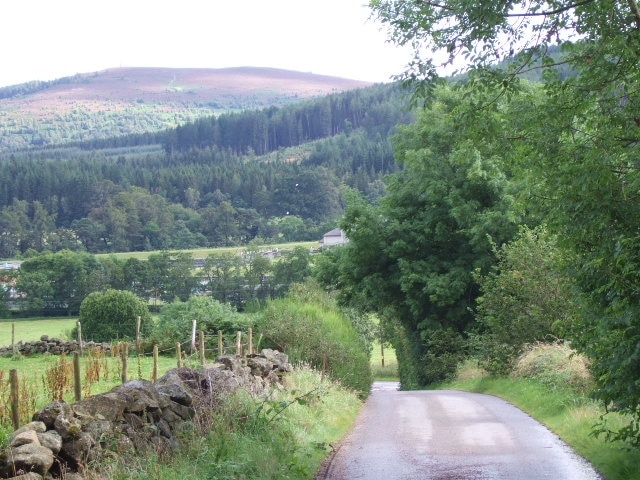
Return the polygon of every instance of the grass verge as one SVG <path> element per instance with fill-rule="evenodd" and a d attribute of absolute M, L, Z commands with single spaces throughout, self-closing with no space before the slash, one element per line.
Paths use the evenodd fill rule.
<path fill-rule="evenodd" d="M 592 463 L 603 475 L 608 480 L 640 480 L 640 452 L 628 450 L 622 443 L 608 443 L 601 437 L 595 437 L 592 433 L 594 425 L 600 422 L 603 409 L 586 395 L 565 387 L 557 386 L 550 387 L 549 383 L 536 379 L 525 379 L 516 377 L 496 378 L 486 376 L 471 363 L 467 363 L 459 371 L 458 379 L 438 386 L 438 388 L 448 388 L 490 394 L 503 398 L 530 415 L 556 433 L 578 453 Z M 623 419 L 614 415 L 607 415 L 609 427 L 623 426 Z"/>
<path fill-rule="evenodd" d="M 95 467 L 95 477 L 89 476 L 85 478 L 140 479 L 173 479 L 177 478 L 231 480 L 241 479 L 264 480 L 307 480 L 313 478 L 334 442 L 340 439 L 351 427 L 362 405 L 356 394 L 321 378 L 319 373 L 308 368 L 298 368 L 285 378 L 285 387 L 274 390 L 267 399 L 253 398 L 244 393 L 229 397 L 221 409 L 203 424 L 194 424 L 184 433 L 179 452 L 168 455 L 159 453 L 142 457 L 126 458 L 119 457 Z"/>

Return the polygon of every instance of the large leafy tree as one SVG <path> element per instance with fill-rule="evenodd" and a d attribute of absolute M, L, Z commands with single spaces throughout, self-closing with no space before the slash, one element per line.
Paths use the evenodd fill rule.
<path fill-rule="evenodd" d="M 490 238 L 501 243 L 511 238 L 516 229 L 516 220 L 508 193 L 509 183 L 500 166 L 501 159 L 491 142 L 484 141 L 482 137 L 500 125 L 501 115 L 497 108 L 492 112 L 484 112 L 481 118 L 473 118 L 474 112 L 465 107 L 463 93 L 450 89 L 440 89 L 432 105 L 421 114 L 416 124 L 402 128 L 395 141 L 397 159 L 405 166 L 402 171 L 390 177 L 387 194 L 377 207 L 367 205 L 362 199 L 350 199 L 342 226 L 350 240 L 342 259 L 338 285 L 349 298 L 400 321 L 411 344 L 401 361 L 422 365 L 411 374 L 414 378 L 401 378 L 405 386 L 419 385 L 435 378 L 423 363 L 433 331 L 443 329 L 462 332 L 472 320 L 470 309 L 478 291 L 471 273 L 476 269 L 487 269 L 492 261 Z"/>
<path fill-rule="evenodd" d="M 512 93 L 518 90 L 517 74 L 531 68 L 546 68 L 543 78 L 547 96 L 543 101 L 531 103 L 520 120 L 506 126 L 512 140 L 519 144 L 520 173 L 527 176 L 531 203 L 558 234 L 563 244 L 575 253 L 575 278 L 591 300 L 591 318 L 585 318 L 574 334 L 574 346 L 587 353 L 592 361 L 599 398 L 611 409 L 630 414 L 631 423 L 616 436 L 640 446 L 640 385 L 637 380 L 640 369 L 640 302 L 637 285 L 640 262 L 638 235 L 640 172 L 637 161 L 640 151 L 640 9 L 636 0 L 597 1 L 593 0 L 516 2 L 420 1 L 372 0 L 374 14 L 388 24 L 393 40 L 414 47 L 415 56 L 403 78 L 424 85 L 421 80 L 437 77 L 437 62 L 430 58 L 443 58 L 445 63 L 465 57 L 473 85 L 495 91 L 495 97 L 506 91 Z M 574 75 L 561 79 L 550 66 L 561 62 L 572 67 Z M 551 58 L 548 48 L 553 41 L 561 46 L 561 55 Z M 491 64 L 515 54 L 514 58 L 495 67 Z"/>
<path fill-rule="evenodd" d="M 103 267 L 93 255 L 68 251 L 39 255 L 23 261 L 17 274 L 16 289 L 25 295 L 26 301 L 31 309 L 42 309 L 42 313 L 64 313 L 70 315 L 78 313 L 81 303 L 88 294 L 106 287 L 108 280 L 104 274 Z"/>

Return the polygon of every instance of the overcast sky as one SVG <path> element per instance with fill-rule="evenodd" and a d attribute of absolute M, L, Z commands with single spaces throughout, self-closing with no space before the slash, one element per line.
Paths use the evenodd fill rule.
<path fill-rule="evenodd" d="M 10 0 L 2 3 L 2 25 L 0 29 L 0 87 L 32 80 L 48 80 L 78 73 L 92 72 L 120 66 L 187 67 L 219 68 L 237 66 L 260 66 L 280 68 L 379 82 L 389 82 L 391 76 L 402 72 L 410 57 L 409 53 L 387 43 L 386 36 L 380 25 L 369 19 L 367 0 L 176 0 L 172 2 L 165 0 Z"/>

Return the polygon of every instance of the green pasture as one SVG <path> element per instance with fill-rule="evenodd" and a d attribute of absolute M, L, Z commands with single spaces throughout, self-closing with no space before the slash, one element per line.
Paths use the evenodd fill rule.
<path fill-rule="evenodd" d="M 78 318 L 72 317 L 52 317 L 48 318 L 36 318 L 9 320 L 0 320 L 0 346 L 12 345 L 12 328 L 15 328 L 15 342 L 23 341 L 23 342 L 39 340 L 42 335 L 46 335 L 52 338 L 57 338 L 66 339 L 69 333 L 76 324 Z"/>
<path fill-rule="evenodd" d="M 188 253 L 194 258 L 205 258 L 212 254 L 219 254 L 232 253 L 237 254 L 249 249 L 268 250 L 292 250 L 297 247 L 301 246 L 307 248 L 319 248 L 320 245 L 318 241 L 308 241 L 306 242 L 299 242 L 276 244 L 254 245 L 248 245 L 240 247 L 225 247 L 205 248 L 186 250 L 180 250 L 180 252 Z M 159 251 L 147 251 L 145 252 L 129 252 L 102 254 L 97 254 L 96 257 L 112 257 L 120 259 L 136 258 L 140 260 L 146 260 L 150 255 L 162 253 Z"/>
<path fill-rule="evenodd" d="M 394 349 L 386 344 L 383 349 L 378 341 L 373 344 L 371 355 L 371 369 L 374 380 L 389 381 L 396 381 L 399 379 L 397 369 L 397 361 Z"/>

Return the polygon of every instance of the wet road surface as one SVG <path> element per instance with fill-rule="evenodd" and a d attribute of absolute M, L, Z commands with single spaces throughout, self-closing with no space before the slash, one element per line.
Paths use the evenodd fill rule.
<path fill-rule="evenodd" d="M 397 391 L 397 382 L 375 382 L 372 392 L 351 433 L 343 440 L 318 476 L 318 480 L 552 480 L 600 480 L 601 476 L 585 460 L 578 456 L 554 434 L 520 410 L 501 399 L 487 395 L 455 391 Z"/>

